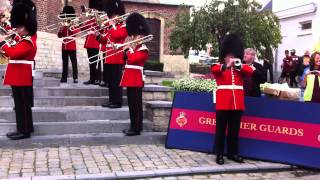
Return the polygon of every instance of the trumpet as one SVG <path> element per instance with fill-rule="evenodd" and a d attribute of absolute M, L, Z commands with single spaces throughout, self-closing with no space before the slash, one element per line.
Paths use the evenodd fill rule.
<path fill-rule="evenodd" d="M 92 56 L 88 59 L 90 60 L 94 58 L 99 57 L 96 61 L 89 62 L 89 64 L 93 64 L 103 60 L 109 57 L 113 56 L 117 54 L 122 53 L 128 49 L 123 49 L 124 47 L 128 45 L 135 46 L 139 44 L 143 44 L 152 41 L 153 37 L 153 35 L 149 35 L 144 37 L 122 44 L 112 44 L 113 49 L 111 49 L 117 51 L 104 57 L 104 55 L 111 51 L 111 50 L 103 52 L 100 53 L 94 56 Z M 102 55 L 102 59 L 101 57 Z"/>
<path fill-rule="evenodd" d="M 121 16 L 116 17 L 112 19 L 109 19 L 106 14 L 98 16 L 94 19 L 97 21 L 84 25 L 86 26 L 81 26 L 82 28 L 85 27 L 90 27 L 90 28 L 87 29 L 79 32 L 68 37 L 65 37 L 65 39 L 70 39 L 67 41 L 62 42 L 65 44 L 69 43 L 74 40 L 78 40 L 83 38 L 88 35 L 90 31 L 94 30 L 94 33 L 104 30 L 107 28 L 113 27 L 111 26 L 105 26 L 110 22 L 116 22 L 116 24 L 125 21 L 130 14 L 131 13 L 128 13 Z M 96 25 L 92 27 L 91 26 L 94 24 Z M 88 22 L 92 20 L 91 18 Z M 70 29 L 72 29 L 71 26 Z M 107 19 L 104 19 L 105 18 Z"/>
<path fill-rule="evenodd" d="M 242 61 L 240 59 L 236 58 L 234 60 L 234 66 L 239 67 L 242 65 Z"/>

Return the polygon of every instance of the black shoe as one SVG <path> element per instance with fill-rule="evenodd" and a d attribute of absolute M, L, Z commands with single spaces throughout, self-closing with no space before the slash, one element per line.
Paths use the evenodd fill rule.
<path fill-rule="evenodd" d="M 228 155 L 228 159 L 232 160 L 238 163 L 243 163 L 244 161 L 244 160 L 241 156 L 237 155 Z"/>
<path fill-rule="evenodd" d="M 107 103 L 105 103 L 100 106 L 105 107 L 109 107 L 109 105 L 113 104 L 110 102 Z"/>
<path fill-rule="evenodd" d="M 120 108 L 123 106 L 119 104 L 109 104 L 108 107 L 109 108 L 113 109 Z"/>
<path fill-rule="evenodd" d="M 216 155 L 216 163 L 220 165 L 223 165 L 224 164 L 224 160 L 223 155 Z"/>
<path fill-rule="evenodd" d="M 94 82 L 90 80 L 85 82 L 82 84 L 87 85 L 94 84 Z"/>
<path fill-rule="evenodd" d="M 138 131 L 133 130 L 129 129 L 125 129 L 124 131 L 123 129 L 123 133 L 127 136 L 135 136 L 140 135 L 140 132 Z"/>
<path fill-rule="evenodd" d="M 104 82 L 102 82 L 98 85 L 101 87 L 106 87 L 108 85 Z"/>
<path fill-rule="evenodd" d="M 12 136 L 17 136 L 15 135 L 19 134 L 19 132 L 10 132 L 5 135 L 9 138 Z"/>
<path fill-rule="evenodd" d="M 12 140 L 17 140 L 26 139 L 31 137 L 30 133 L 19 133 L 15 135 L 8 137 Z"/>
<path fill-rule="evenodd" d="M 60 83 L 67 83 L 67 80 L 62 79 L 61 78 Z"/>
<path fill-rule="evenodd" d="M 98 80 L 97 79 L 94 83 L 94 85 L 100 85 L 100 81 Z"/>
<path fill-rule="evenodd" d="M 76 85 L 78 83 L 78 79 L 74 79 L 73 83 L 74 82 Z"/>

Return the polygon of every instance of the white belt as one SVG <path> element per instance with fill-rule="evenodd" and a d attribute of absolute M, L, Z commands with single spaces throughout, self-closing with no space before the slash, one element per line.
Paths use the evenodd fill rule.
<path fill-rule="evenodd" d="M 243 86 L 235 85 L 221 85 L 216 88 L 219 90 L 225 89 L 228 90 L 243 90 Z"/>
<path fill-rule="evenodd" d="M 142 66 L 132 65 L 125 65 L 125 68 L 128 69 L 135 69 L 140 70 L 142 75 L 143 81 L 145 80 L 145 75 L 144 77 L 143 70 L 144 68 Z"/>
<path fill-rule="evenodd" d="M 32 72 L 32 76 L 36 75 L 35 74 L 34 67 L 34 61 L 24 60 L 9 60 L 9 64 L 26 64 L 31 65 Z"/>

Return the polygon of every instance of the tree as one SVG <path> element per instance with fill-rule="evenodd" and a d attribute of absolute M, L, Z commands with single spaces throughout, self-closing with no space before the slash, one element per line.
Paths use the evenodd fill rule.
<path fill-rule="evenodd" d="M 180 49 L 185 56 L 188 57 L 189 49 L 191 48 L 198 51 L 207 49 L 205 44 L 212 43 L 215 51 L 213 55 L 217 56 L 224 36 L 229 33 L 237 33 L 243 40 L 246 46 L 254 48 L 257 50 L 258 54 L 263 55 L 271 49 L 277 48 L 280 43 L 282 38 L 280 28 L 279 21 L 275 14 L 270 11 L 260 11 L 261 5 L 254 0 L 212 0 L 210 3 L 197 10 L 193 10 L 191 13 L 181 10 L 175 18 L 175 26 L 171 35 L 170 36 L 170 48 L 174 54 Z"/>

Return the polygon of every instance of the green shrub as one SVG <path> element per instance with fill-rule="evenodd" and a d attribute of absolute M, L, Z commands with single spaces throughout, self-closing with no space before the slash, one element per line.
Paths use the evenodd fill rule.
<path fill-rule="evenodd" d="M 164 86 L 173 87 L 173 81 L 168 80 L 164 80 L 163 82 L 162 80 L 162 85 Z"/>
<path fill-rule="evenodd" d="M 216 81 L 213 79 L 206 79 L 198 78 L 200 79 L 194 78 L 182 78 L 184 79 L 180 79 L 173 82 L 173 87 L 174 87 L 176 91 L 183 91 L 200 92 L 212 92 L 216 90 Z"/>
<path fill-rule="evenodd" d="M 164 64 L 159 62 L 150 60 L 151 61 L 147 61 L 145 64 L 144 69 L 146 70 L 159 71 L 163 72 L 163 70 Z"/>

